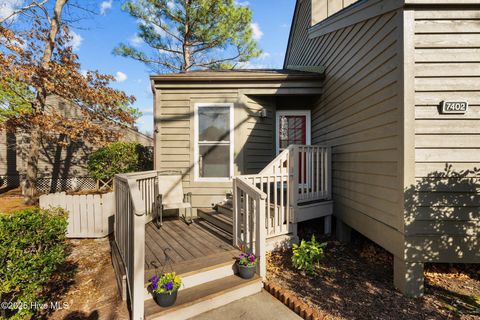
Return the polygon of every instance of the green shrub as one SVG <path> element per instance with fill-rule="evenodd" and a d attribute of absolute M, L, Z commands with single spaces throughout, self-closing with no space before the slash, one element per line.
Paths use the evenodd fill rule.
<path fill-rule="evenodd" d="M 115 174 L 149 170 L 153 169 L 153 155 L 152 148 L 144 146 L 140 144 L 132 142 L 113 142 L 104 147 L 99 149 L 90 155 L 88 162 L 88 166 L 89 174 L 94 178 L 98 180 L 108 181 L 109 179 L 113 178 Z"/>
<path fill-rule="evenodd" d="M 31 306 L 39 305 L 45 302 L 42 297 L 43 286 L 49 281 L 59 265 L 65 261 L 67 220 L 65 212 L 60 209 L 44 210 L 36 208 L 0 215 L 0 302 L 12 309 L 6 310 L 6 315 L 15 319 L 27 319 L 32 317 L 37 310 Z"/>
<path fill-rule="evenodd" d="M 320 244 L 315 240 L 315 236 L 313 234 L 310 241 L 301 240 L 300 245 L 293 244 L 293 249 L 292 262 L 295 268 L 300 270 L 304 270 L 309 273 L 313 273 L 314 267 L 314 263 L 317 263 L 323 258 L 324 250 L 327 244 L 325 243 Z"/>

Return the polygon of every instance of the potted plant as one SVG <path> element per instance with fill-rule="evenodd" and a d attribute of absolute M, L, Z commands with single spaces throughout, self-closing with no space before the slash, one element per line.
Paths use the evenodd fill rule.
<path fill-rule="evenodd" d="M 246 254 L 248 253 L 241 253 L 237 258 L 237 265 L 240 277 L 245 279 L 249 279 L 253 277 L 255 273 L 257 262 L 258 264 L 258 258 L 252 253 Z"/>
<path fill-rule="evenodd" d="M 150 279 L 150 286 L 153 297 L 157 304 L 162 307 L 168 307 L 174 304 L 176 300 L 177 296 L 178 289 L 180 288 L 182 282 L 180 277 L 173 272 L 171 273 L 165 273 L 160 277 L 156 275 Z"/>

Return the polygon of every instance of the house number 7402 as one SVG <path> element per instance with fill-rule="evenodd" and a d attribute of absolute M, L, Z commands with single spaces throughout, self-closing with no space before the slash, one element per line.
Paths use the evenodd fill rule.
<path fill-rule="evenodd" d="M 468 108 L 468 102 L 463 101 L 443 101 L 442 104 L 442 113 L 447 114 L 464 114 L 467 112 Z"/>

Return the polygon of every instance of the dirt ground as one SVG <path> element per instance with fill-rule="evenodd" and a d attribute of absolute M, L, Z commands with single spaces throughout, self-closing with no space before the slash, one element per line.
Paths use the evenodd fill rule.
<path fill-rule="evenodd" d="M 8 213 L 12 211 L 25 209 L 33 206 L 28 206 L 23 203 L 23 197 L 19 188 L 10 190 L 0 189 L 0 213 Z"/>
<path fill-rule="evenodd" d="M 352 243 L 347 245 L 334 241 L 329 241 L 324 258 L 312 276 L 298 273 L 291 264 L 291 250 L 273 253 L 269 256 L 268 279 L 293 292 L 301 299 L 324 314 L 325 319 L 445 319 L 460 319 L 465 320 L 480 319 L 480 265 L 426 265 L 425 297 L 414 299 L 405 297 L 393 288 L 393 260 L 390 254 L 365 238 L 356 237 Z"/>
<path fill-rule="evenodd" d="M 126 303 L 122 302 L 118 290 L 110 256 L 110 246 L 108 238 L 100 239 L 71 240 L 70 253 L 59 274 L 51 282 L 46 294 L 49 302 L 57 302 L 66 307 L 55 311 L 49 310 L 41 317 L 51 319 L 92 319 L 113 319 L 129 319 Z"/>

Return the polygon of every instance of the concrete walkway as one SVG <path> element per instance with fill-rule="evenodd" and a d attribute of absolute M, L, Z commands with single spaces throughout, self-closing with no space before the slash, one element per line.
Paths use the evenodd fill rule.
<path fill-rule="evenodd" d="M 222 320 L 226 319 L 233 320 L 239 319 L 272 320 L 282 319 L 283 320 L 297 320 L 301 318 L 282 303 L 267 292 L 263 290 L 260 293 L 235 301 L 229 304 L 192 318 L 189 320 Z"/>

